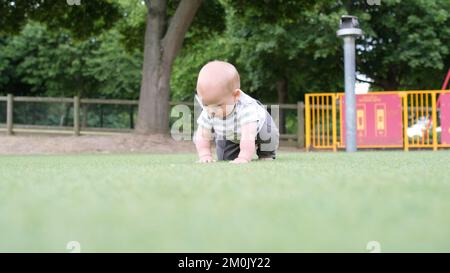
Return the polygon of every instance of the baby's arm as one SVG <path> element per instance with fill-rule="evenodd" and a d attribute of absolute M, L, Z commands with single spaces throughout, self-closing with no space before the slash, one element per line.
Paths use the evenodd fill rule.
<path fill-rule="evenodd" d="M 198 154 L 200 163 L 204 163 L 213 162 L 211 151 L 211 143 L 210 143 L 212 135 L 210 130 L 205 128 L 201 126 L 199 126 L 194 137 L 194 141 Z"/>
<path fill-rule="evenodd" d="M 250 162 L 255 152 L 256 147 L 255 146 L 255 140 L 257 133 L 257 122 L 251 122 L 245 124 L 241 126 L 240 152 L 238 156 L 235 160 L 231 161 L 231 163 L 245 163 Z"/>

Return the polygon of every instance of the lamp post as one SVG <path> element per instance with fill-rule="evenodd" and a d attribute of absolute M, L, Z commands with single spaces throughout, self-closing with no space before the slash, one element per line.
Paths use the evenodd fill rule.
<path fill-rule="evenodd" d="M 344 56 L 345 78 L 345 105 L 346 103 L 345 112 L 345 124 L 346 130 L 345 134 L 346 138 L 346 152 L 353 152 L 357 151 L 356 138 L 356 106 L 355 83 L 356 76 L 355 75 L 355 42 L 356 38 L 362 35 L 362 31 L 359 27 L 359 23 L 357 17 L 348 15 L 341 16 L 340 27 L 336 34 L 339 37 L 343 38 L 344 44 Z"/>

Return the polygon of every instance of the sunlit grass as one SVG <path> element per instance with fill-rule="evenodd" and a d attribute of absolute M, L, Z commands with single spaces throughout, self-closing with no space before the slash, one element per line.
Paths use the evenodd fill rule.
<path fill-rule="evenodd" d="M 319 153 L 283 153 L 274 162 L 255 162 L 245 165 L 234 165 L 224 162 L 205 165 L 195 164 L 195 155 L 91 155 L 45 156 L 0 156 L 0 251 L 45 251 L 68 252 L 65 248 L 68 241 L 80 241 L 82 252 L 99 251 L 203 252 L 247 252 L 348 251 L 367 252 L 366 246 L 369 241 L 379 241 L 383 251 L 450 251 L 450 152 L 398 152 Z"/>

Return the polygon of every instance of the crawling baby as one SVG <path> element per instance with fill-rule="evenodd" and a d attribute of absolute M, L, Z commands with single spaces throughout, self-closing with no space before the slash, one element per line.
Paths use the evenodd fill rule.
<path fill-rule="evenodd" d="M 259 160 L 271 160 L 275 159 L 279 141 L 279 132 L 272 117 L 261 103 L 240 90 L 240 78 L 237 70 L 232 64 L 220 61 L 212 61 L 203 66 L 198 76 L 197 87 L 197 98 L 203 109 L 197 121 L 198 128 L 194 136 L 194 141 L 198 154 L 200 163 L 214 162 L 211 150 L 211 141 L 215 139 L 217 160 L 229 160 L 233 163 L 247 163 L 251 161 L 256 151 Z"/>

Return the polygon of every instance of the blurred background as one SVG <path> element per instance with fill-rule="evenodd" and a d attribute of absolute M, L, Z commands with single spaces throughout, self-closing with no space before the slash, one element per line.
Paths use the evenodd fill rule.
<path fill-rule="evenodd" d="M 315 0 L 204 0 L 196 11 L 175 58 L 170 73 L 169 100 L 193 102 L 197 72 L 207 61 L 218 59 L 234 63 L 241 74 L 242 90 L 266 103 L 296 103 L 303 100 L 307 92 L 343 92 L 343 63 L 342 41 L 336 37 L 340 15 L 347 14 L 357 15 L 365 35 L 357 42 L 357 93 L 373 90 L 396 90 L 439 89 L 450 65 L 450 0 L 385 0 L 337 1 Z M 146 22 L 154 3 L 165 2 L 166 28 L 182 1 L 98 0 L 94 1 L 0 0 L 0 95 L 59 97 L 70 97 L 139 100 L 142 83 Z M 47 104 L 24 102 L 16 102 L 14 109 L 15 124 L 73 126 L 72 103 Z M 85 104 L 81 110 L 81 127 L 134 128 L 138 115 L 138 105 L 117 105 Z M 297 131 L 296 110 L 282 110 L 281 120 L 284 134 Z M 6 101 L 0 101 L 0 123 L 5 124 Z"/>

